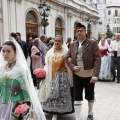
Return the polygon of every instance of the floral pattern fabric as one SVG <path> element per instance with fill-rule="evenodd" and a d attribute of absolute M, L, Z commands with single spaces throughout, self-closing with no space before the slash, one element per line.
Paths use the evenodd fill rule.
<path fill-rule="evenodd" d="M 99 75 L 99 79 L 102 80 L 112 80 L 113 78 L 112 74 L 110 68 L 111 70 L 111 57 L 109 56 L 103 56 L 105 57 L 101 57 L 101 67 Z"/>
<path fill-rule="evenodd" d="M 59 114 L 63 114 L 72 113 L 73 111 L 73 106 L 72 102 L 71 93 L 70 86 L 68 78 L 68 73 L 66 72 L 59 71 L 57 75 L 57 76 L 58 77 L 52 78 L 52 83 L 51 92 L 49 98 L 46 100 L 48 101 L 42 102 L 42 107 L 45 112 L 50 113 Z"/>

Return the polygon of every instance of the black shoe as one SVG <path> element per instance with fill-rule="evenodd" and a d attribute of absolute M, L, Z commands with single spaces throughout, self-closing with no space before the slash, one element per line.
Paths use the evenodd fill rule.
<path fill-rule="evenodd" d="M 93 115 L 88 115 L 87 120 L 93 120 Z"/>
<path fill-rule="evenodd" d="M 114 83 L 115 79 L 115 78 L 113 78 L 112 80 Z"/>
<path fill-rule="evenodd" d="M 117 80 L 117 83 L 120 83 L 120 80 Z"/>

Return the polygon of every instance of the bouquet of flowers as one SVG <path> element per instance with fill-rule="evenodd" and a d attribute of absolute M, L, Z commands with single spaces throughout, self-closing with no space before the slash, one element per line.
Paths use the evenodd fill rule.
<path fill-rule="evenodd" d="M 33 72 L 33 75 L 34 73 L 37 79 L 37 89 L 39 89 L 39 83 L 43 80 L 44 80 L 46 75 L 46 71 L 44 69 L 38 68 L 39 69 L 35 69 Z"/>
<path fill-rule="evenodd" d="M 27 102 L 23 102 L 21 105 L 18 101 L 17 103 L 13 109 L 12 111 L 12 115 L 17 119 L 15 120 L 22 120 L 24 117 L 25 116 L 29 113 L 29 111 L 31 104 L 28 100 Z"/>

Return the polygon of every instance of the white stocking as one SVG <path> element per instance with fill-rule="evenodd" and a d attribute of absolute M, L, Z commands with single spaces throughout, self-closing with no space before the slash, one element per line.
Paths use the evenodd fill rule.
<path fill-rule="evenodd" d="M 75 114 L 76 120 L 80 120 L 80 115 L 82 106 L 82 102 L 80 101 L 76 101 L 74 102 Z"/>
<path fill-rule="evenodd" d="M 57 120 L 57 115 L 53 115 L 52 120 Z"/>
<path fill-rule="evenodd" d="M 92 115 L 93 113 L 93 109 L 94 101 L 88 101 L 88 115 Z"/>

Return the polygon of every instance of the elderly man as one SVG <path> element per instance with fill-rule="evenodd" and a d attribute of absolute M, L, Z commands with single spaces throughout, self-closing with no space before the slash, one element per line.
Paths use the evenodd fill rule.
<path fill-rule="evenodd" d="M 109 50 L 111 53 L 111 73 L 112 73 L 114 78 L 113 79 L 114 82 L 116 77 L 117 79 L 117 83 L 120 83 L 120 34 L 119 32 L 116 36 L 116 40 L 113 41 L 110 46 Z M 116 76 L 115 67 L 117 70 L 117 78 Z"/>
<path fill-rule="evenodd" d="M 76 26 L 76 30 L 75 30 L 77 38 L 78 39 L 74 42 L 70 44 L 70 47 L 66 58 L 66 62 L 73 72 L 73 76 L 74 94 L 74 100 L 75 114 L 76 120 L 80 120 L 80 114 L 82 105 L 83 95 L 83 88 L 85 88 L 85 99 L 88 100 L 88 106 L 89 110 L 88 111 L 88 115 L 87 120 L 93 120 L 93 106 L 95 98 L 94 95 L 94 90 L 95 82 L 97 81 L 99 74 L 101 63 L 100 51 L 97 44 L 97 41 L 86 38 L 86 27 L 80 23 L 79 22 Z"/>

